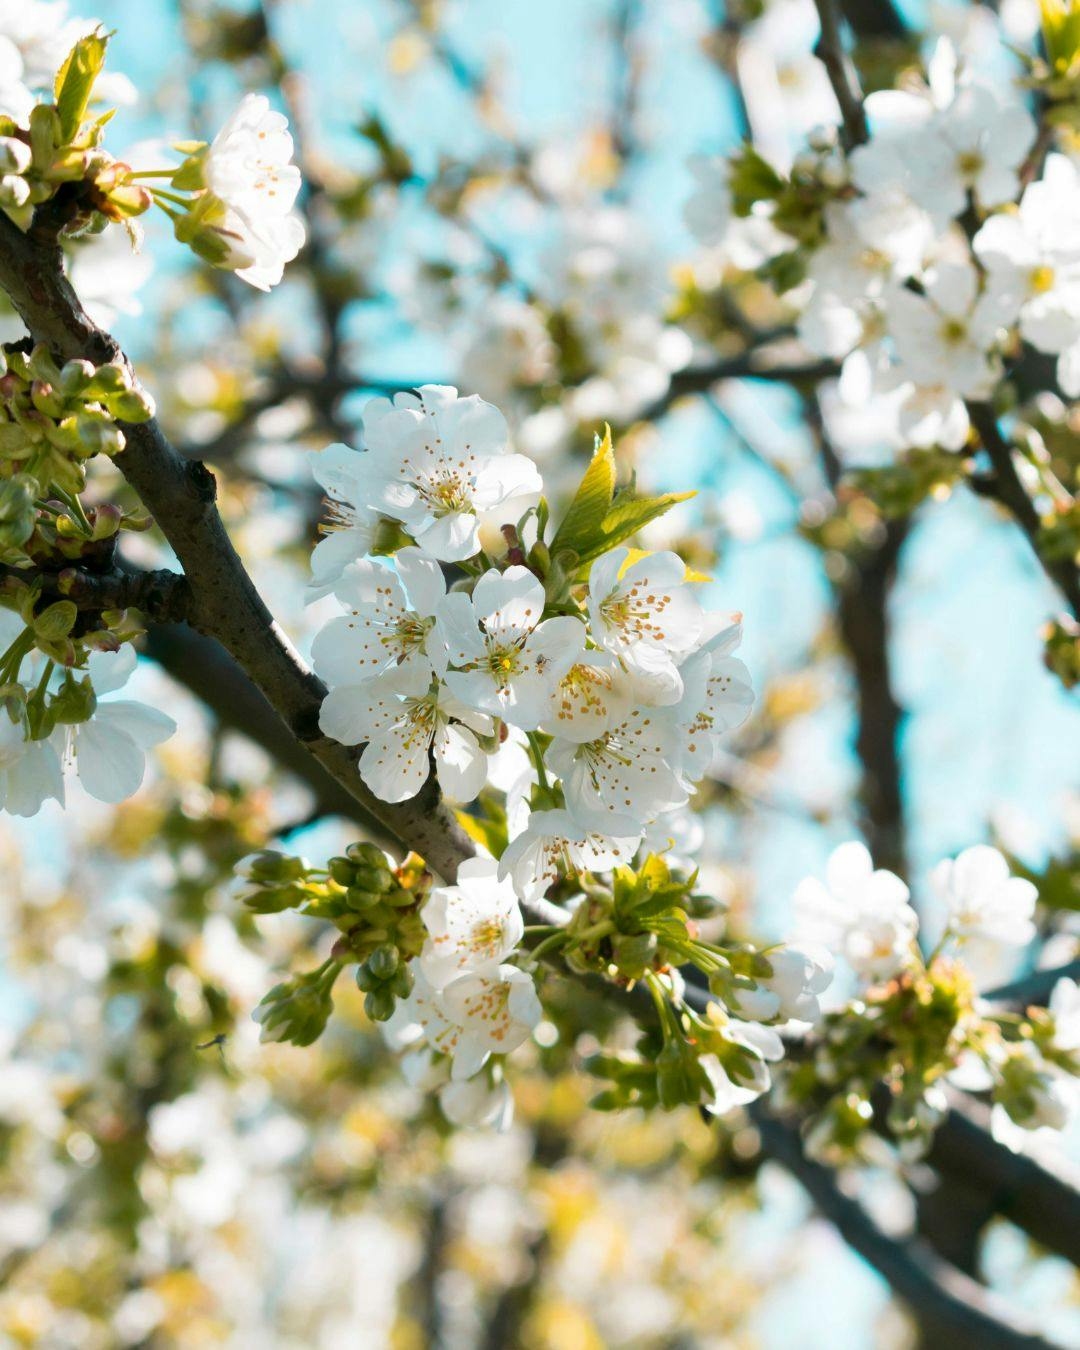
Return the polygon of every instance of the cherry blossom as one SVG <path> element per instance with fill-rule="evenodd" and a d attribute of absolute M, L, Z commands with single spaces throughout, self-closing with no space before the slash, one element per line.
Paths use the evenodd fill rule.
<path fill-rule="evenodd" d="M 478 553 L 481 517 L 499 508 L 520 514 L 542 487 L 539 473 L 528 458 L 507 452 L 507 427 L 501 412 L 474 395 L 460 398 L 452 387 L 424 385 L 414 394 L 400 393 L 391 400 L 372 399 L 364 409 L 364 432 L 368 453 L 363 469 L 366 491 L 364 500 L 384 515 L 397 519 L 428 554 L 441 561 L 461 561 Z"/>
<path fill-rule="evenodd" d="M 525 828 L 511 840 L 498 862 L 498 876 L 512 880 L 513 889 L 522 901 L 528 903 L 542 898 L 563 870 L 570 874 L 589 871 L 603 871 L 631 861 L 640 841 L 641 831 L 630 817 L 610 822 L 610 832 L 603 833 L 582 827 L 567 810 L 533 811 Z"/>
<path fill-rule="evenodd" d="M 1036 888 L 1028 881 L 1010 876 L 1008 863 L 998 850 L 984 845 L 978 845 L 962 851 L 954 860 L 946 859 L 937 864 L 930 877 L 932 887 L 946 906 L 948 932 L 958 938 L 982 937 L 1013 945 L 1025 945 L 1035 934 L 1032 918 L 1037 898 Z"/>
<path fill-rule="evenodd" d="M 417 665 L 429 678 L 433 671 L 431 646 L 437 663 L 441 665 L 438 646 L 431 641 L 436 611 L 446 592 L 445 582 L 440 566 L 416 548 L 403 548 L 395 555 L 393 566 L 376 560 L 362 560 L 349 564 L 334 585 L 334 594 L 349 612 L 329 621 L 316 636 L 311 649 L 315 671 L 332 686 L 361 682 L 407 663 Z"/>
<path fill-rule="evenodd" d="M 421 967 L 433 989 L 442 990 L 453 980 L 464 974 L 490 972 L 514 952 L 523 935 L 523 921 L 513 887 L 505 882 L 502 871 L 492 858 L 468 859 L 460 865 L 455 885 L 435 888 L 424 905 L 422 916 L 429 935 L 420 958 Z"/>
<path fill-rule="evenodd" d="M 672 552 L 652 554 L 633 560 L 628 549 L 618 548 L 598 559 L 591 568 L 587 603 L 592 637 L 599 645 L 619 658 L 631 677 L 640 700 L 655 703 L 674 703 L 683 691 L 676 659 L 693 649 L 702 628 L 701 607 L 686 587 L 686 564 Z"/>
<path fill-rule="evenodd" d="M 94 711 L 88 720 L 57 730 L 53 737 L 75 769 L 81 785 L 92 796 L 103 802 L 118 803 L 136 792 L 144 779 L 146 752 L 176 732 L 176 722 L 160 710 L 134 700 L 107 698 L 126 683 L 137 665 L 134 648 L 127 644 L 117 652 L 95 652 L 89 656 L 86 669 L 96 697 Z"/>
<path fill-rule="evenodd" d="M 476 737 L 491 735 L 491 720 L 461 704 L 445 687 L 432 682 L 422 663 L 408 663 L 379 677 L 332 689 L 321 706 L 320 726 L 325 734 L 347 746 L 367 742 L 359 760 L 359 772 L 367 787 L 384 801 L 401 802 L 416 795 L 429 777 L 432 753 L 441 789 L 453 801 L 471 801 L 485 784 L 487 758 Z"/>
<path fill-rule="evenodd" d="M 688 798 L 688 791 L 673 765 L 679 761 L 679 740 L 675 728 L 653 708 L 633 708 L 623 720 L 592 741 L 579 743 L 555 737 L 546 758 L 561 779 L 567 808 L 580 824 L 605 832 L 617 832 L 621 820 L 626 817 L 646 825 L 660 812 L 684 804 Z"/>
<path fill-rule="evenodd" d="M 300 170 L 291 162 L 293 147 L 286 117 L 271 109 L 267 97 L 252 93 L 247 94 L 215 137 L 206 154 L 204 171 L 207 188 L 221 206 L 221 220 L 217 221 L 212 207 L 207 219 L 212 222 L 231 251 L 226 263 L 240 278 L 266 291 L 281 280 L 285 264 L 297 255 L 305 240 L 304 225 L 292 209 L 301 184 Z"/>
<path fill-rule="evenodd" d="M 514 565 L 501 572 L 490 570 L 477 581 L 471 597 L 459 592 L 448 595 L 438 609 L 437 628 L 446 650 L 448 688 L 466 705 L 497 716 L 524 730 L 535 730 L 545 718 L 556 683 L 584 648 L 585 626 L 571 615 L 542 620 L 546 600 L 542 583 L 526 567 Z"/>
<path fill-rule="evenodd" d="M 829 857 L 824 884 L 815 878 L 805 878 L 797 888 L 793 903 L 804 935 L 844 957 L 856 973 L 866 979 L 888 978 L 908 960 L 919 920 L 910 905 L 908 888 L 898 877 L 884 869 L 875 870 L 870 854 L 862 843 L 853 842 L 840 845 Z"/>

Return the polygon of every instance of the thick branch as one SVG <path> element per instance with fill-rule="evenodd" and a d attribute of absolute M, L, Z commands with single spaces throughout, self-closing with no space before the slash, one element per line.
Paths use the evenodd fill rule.
<path fill-rule="evenodd" d="M 831 1170 L 805 1157 L 797 1129 L 771 1116 L 758 1104 L 750 1110 L 767 1152 L 798 1179 L 822 1214 L 836 1227 L 843 1239 L 886 1279 L 894 1291 L 908 1304 L 933 1345 L 948 1345 L 955 1350 L 1050 1350 L 1051 1343 L 1038 1335 L 1034 1327 L 996 1295 L 940 1258 L 929 1245 L 917 1239 L 896 1240 L 881 1230 L 859 1203 L 841 1193 Z"/>
<path fill-rule="evenodd" d="M 473 850 L 446 807 L 429 797 L 391 807 L 368 792 L 358 777 L 354 753 L 321 734 L 317 716 L 326 691 L 276 623 L 239 559 L 215 506 L 216 482 L 204 465 L 184 460 L 154 421 L 124 427 L 128 443 L 116 463 L 155 518 L 183 566 L 191 591 L 188 622 L 221 643 L 246 671 L 285 724 L 331 776 L 402 844 L 417 849 L 438 873 L 453 877 L 458 863 Z M 88 319 L 64 274 L 61 250 L 46 232 L 23 234 L 6 216 L 0 215 L 0 283 L 35 338 L 46 343 L 60 359 L 84 358 L 97 362 L 124 359 L 115 341 Z"/>

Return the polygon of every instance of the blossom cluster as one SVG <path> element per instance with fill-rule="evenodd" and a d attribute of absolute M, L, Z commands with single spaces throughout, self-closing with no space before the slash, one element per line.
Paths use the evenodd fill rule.
<path fill-rule="evenodd" d="M 1019 1148 L 1025 1133 L 1046 1127 L 1061 1131 L 1080 1115 L 1080 997 L 1075 980 L 1060 978 L 1045 1009 L 1028 1008 L 1022 1016 L 979 999 L 962 953 L 970 943 L 1022 948 L 1035 937 L 1036 887 L 1011 873 L 1006 858 L 996 849 L 980 844 L 938 864 L 929 875 L 930 891 L 944 912 L 943 930 L 933 950 L 924 956 L 916 940 L 920 925 L 906 885 L 890 871 L 875 868 L 865 845 L 850 842 L 837 848 L 829 859 L 825 882 L 807 877 L 795 894 L 801 936 L 824 944 L 840 956 L 864 986 L 858 998 L 830 1013 L 821 1024 L 820 1043 L 811 1058 L 794 1068 L 785 1089 L 796 1100 L 816 1107 L 807 1142 L 818 1154 L 833 1161 L 861 1149 L 874 1118 L 873 1091 L 883 1081 L 891 1086 L 887 1124 L 913 1157 L 924 1150 L 934 1127 L 948 1108 L 943 1088 L 949 1083 L 992 1094 L 994 1135 Z"/>
<path fill-rule="evenodd" d="M 100 111 L 101 102 L 127 94 L 123 86 L 103 73 L 109 38 L 98 24 L 66 23 L 62 4 L 37 4 L 37 23 L 22 17 L 9 34 L 0 32 L 0 205 L 22 229 L 29 228 L 36 207 L 53 202 L 62 187 L 66 191 L 57 211 L 56 229 L 68 238 L 98 233 L 119 222 L 136 243 L 140 239 L 137 220 L 155 205 L 171 219 L 176 238 L 213 266 L 230 270 L 258 289 L 267 290 L 281 280 L 285 264 L 296 257 L 306 238 L 302 222 L 292 209 L 301 184 L 286 119 L 263 95 L 247 94 L 210 144 L 187 141 L 173 147 L 183 156 L 179 165 L 135 167 L 118 159 L 103 146 L 105 128 L 116 108 Z"/>
<path fill-rule="evenodd" d="M 845 155 L 833 127 L 813 132 L 808 149 L 783 173 L 748 147 L 729 159 L 698 162 L 698 189 L 687 205 L 687 221 L 703 242 L 724 246 L 738 234 L 745 259 L 757 265 L 794 316 L 798 337 L 809 350 L 840 362 L 839 397 L 847 407 L 872 409 L 879 429 L 899 447 L 960 449 L 969 432 L 968 404 L 990 400 L 1022 342 L 1057 359 L 1058 385 L 1069 396 L 1080 392 L 1080 298 L 1077 239 L 1080 181 L 1074 160 L 1061 152 L 1043 156 L 1036 144 L 1036 125 L 1020 93 L 975 75 L 942 37 L 921 87 L 881 90 L 865 99 L 869 138 Z"/>
<path fill-rule="evenodd" d="M 330 687 L 320 714 L 323 733 L 360 750 L 357 773 L 374 797 L 393 803 L 414 799 L 434 772 L 444 798 L 480 811 L 468 817 L 483 834 L 481 855 L 460 865 L 450 884 L 434 887 L 418 904 L 426 938 L 420 951 L 392 917 L 350 902 L 346 885 L 338 915 L 309 890 L 302 912 L 330 914 L 345 936 L 337 949 L 354 960 L 378 935 L 393 952 L 364 958 L 358 977 L 370 1015 L 384 1022 L 412 1077 L 435 1086 L 452 1119 L 505 1119 L 509 1099 L 500 1064 L 542 1020 L 535 982 L 547 959 L 650 989 L 658 1014 L 655 1064 L 609 1063 L 598 1071 L 616 1081 L 611 1101 L 702 1102 L 720 1112 L 763 1092 L 782 1046 L 770 1024 L 815 1014 L 828 965 L 803 953 L 704 942 L 695 920 L 711 910 L 688 877 L 661 856 L 670 849 L 674 819 L 709 768 L 719 738 L 747 718 L 753 698 L 748 672 L 737 656 L 741 618 L 706 610 L 697 595 L 701 579 L 673 552 L 641 553 L 625 541 L 676 501 L 618 490 L 611 436 L 602 440 L 560 523 L 554 527 L 536 466 L 509 449 L 507 425 L 496 407 L 450 388 L 424 385 L 415 393 L 370 402 L 364 416 L 364 450 L 333 446 L 312 456 L 313 470 L 329 497 L 332 514 L 312 559 L 312 598 L 334 597 L 342 609 L 313 640 L 314 668 Z M 703 1018 L 686 1006 L 676 968 L 688 962 L 704 973 L 717 1000 Z M 269 880 L 244 896 L 256 909 L 298 903 Z M 332 866 L 325 882 L 307 869 L 298 887 L 344 885 Z M 411 972 L 403 996 L 390 997 L 402 966 Z M 544 921 L 527 928 L 522 905 Z"/>

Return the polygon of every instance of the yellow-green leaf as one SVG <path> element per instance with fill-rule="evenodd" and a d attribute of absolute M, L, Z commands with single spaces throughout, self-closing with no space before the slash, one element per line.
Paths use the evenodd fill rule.
<path fill-rule="evenodd" d="M 570 549 L 582 555 L 601 535 L 601 528 L 614 496 L 616 470 L 610 427 L 606 426 L 603 441 L 597 438 L 592 460 L 550 545 L 553 556 L 563 549 Z"/>
<path fill-rule="evenodd" d="M 99 30 L 77 41 L 57 73 L 54 88 L 55 99 L 63 140 L 66 145 L 74 140 L 85 115 L 96 79 L 103 66 L 109 37 Z"/>

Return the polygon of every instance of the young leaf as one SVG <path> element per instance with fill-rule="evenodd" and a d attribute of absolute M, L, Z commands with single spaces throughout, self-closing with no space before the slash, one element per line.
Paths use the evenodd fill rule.
<path fill-rule="evenodd" d="M 580 550 L 579 556 L 582 564 L 589 564 L 602 554 L 609 551 L 637 533 L 646 524 L 662 515 L 673 506 L 696 495 L 693 491 L 670 493 L 657 497 L 637 497 L 627 494 L 617 497 L 601 523 L 600 534 L 594 545 Z"/>
<path fill-rule="evenodd" d="M 561 550 L 572 550 L 580 554 L 589 550 L 599 540 L 603 521 L 612 503 L 615 485 L 615 462 L 610 427 L 605 426 L 605 435 L 602 441 L 597 437 L 593 457 L 550 546 L 553 557 Z"/>
<path fill-rule="evenodd" d="M 80 39 L 71 50 L 58 71 L 54 86 L 54 94 L 64 144 L 70 144 L 77 135 L 90 100 L 95 81 L 104 64 L 108 37 L 100 30 Z"/>

